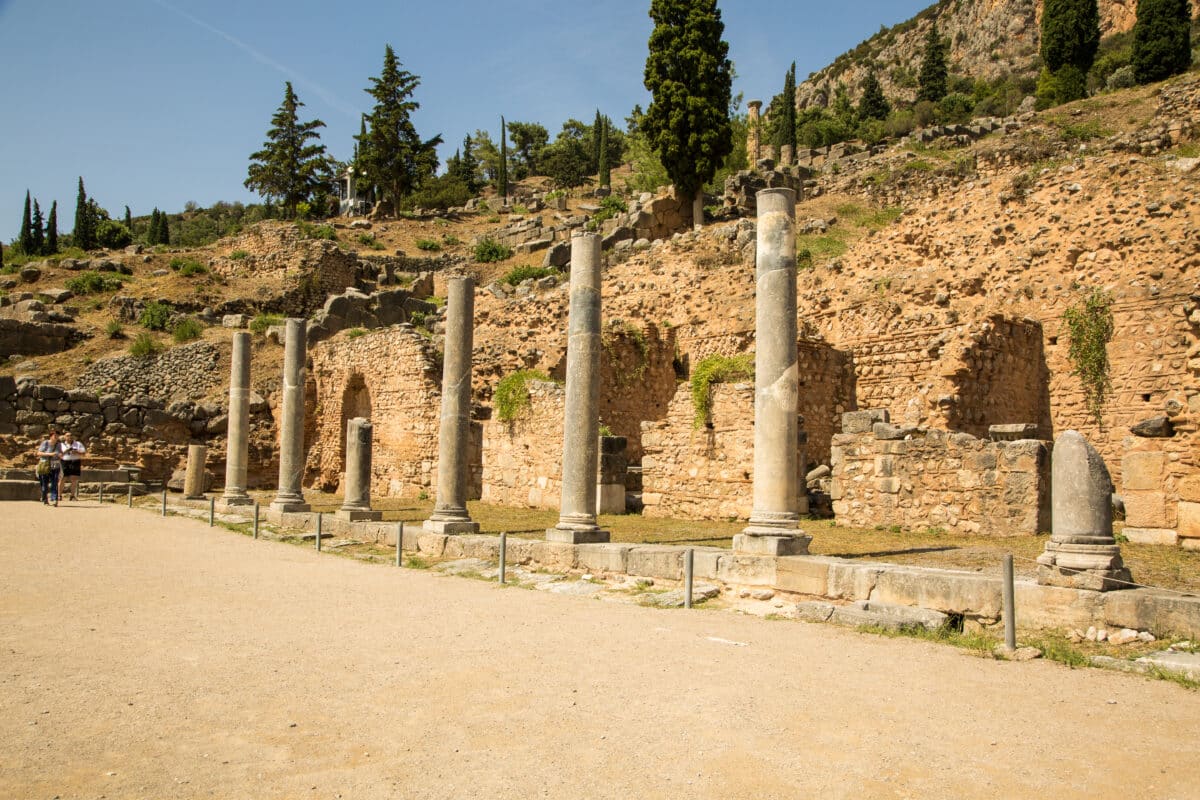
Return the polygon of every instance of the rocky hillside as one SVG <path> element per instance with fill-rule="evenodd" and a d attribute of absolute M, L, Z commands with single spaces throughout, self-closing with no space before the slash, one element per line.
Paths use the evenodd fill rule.
<path fill-rule="evenodd" d="M 950 41 L 950 68 L 952 74 L 990 80 L 1007 75 L 1031 74 L 1038 55 L 1042 0 L 940 0 L 910 20 L 881 31 L 834 61 L 831 65 L 811 75 L 797 87 L 796 103 L 800 109 L 828 105 L 840 83 L 855 100 L 868 69 L 874 68 L 887 96 L 909 101 L 914 100 L 925 37 L 935 20 L 941 34 Z M 1136 0 L 1099 0 L 1102 34 L 1106 36 L 1131 30 L 1135 22 Z M 1200 5 L 1193 4 L 1194 13 L 1200 19 Z"/>

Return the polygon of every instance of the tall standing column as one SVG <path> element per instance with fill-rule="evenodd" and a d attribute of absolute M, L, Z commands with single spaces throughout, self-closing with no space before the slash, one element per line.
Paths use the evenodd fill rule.
<path fill-rule="evenodd" d="M 610 533 L 598 527 L 596 516 L 596 483 L 598 459 L 599 410 L 599 383 L 601 346 L 601 242 L 599 236 L 588 233 L 572 238 L 570 277 L 570 296 L 560 521 L 545 534 L 548 541 L 576 543 L 608 542 Z"/>
<path fill-rule="evenodd" d="M 204 498 L 206 446 L 201 444 L 191 444 L 188 448 L 188 454 L 184 484 L 184 500 L 196 500 Z"/>
<path fill-rule="evenodd" d="M 253 501 L 246 492 L 248 451 L 250 372 L 250 335 L 246 332 L 236 332 L 232 340 L 232 359 L 227 430 L 225 487 L 222 502 L 226 506 L 250 505 Z"/>
<path fill-rule="evenodd" d="M 450 534 L 477 533 L 479 528 L 478 523 L 472 521 L 466 507 L 472 375 L 474 282 L 470 276 L 457 276 L 449 279 L 445 324 L 445 346 L 439 438 L 439 455 L 436 500 L 432 515 L 424 524 L 424 529 L 431 532 Z"/>
<path fill-rule="evenodd" d="M 794 192 L 790 189 L 767 189 L 757 193 L 756 335 L 755 422 L 753 490 L 753 508 L 748 527 L 733 539 L 735 551 L 769 555 L 807 554 L 810 538 L 798 529 L 798 380 Z"/>
<path fill-rule="evenodd" d="M 344 502 L 336 514 L 339 518 L 351 521 L 378 521 L 382 519 L 382 512 L 371 510 L 370 493 L 373 427 L 369 420 L 359 417 L 348 420 L 346 437 L 346 466 L 343 484 Z"/>
<path fill-rule="evenodd" d="M 761 156 L 760 144 L 761 140 L 761 126 L 760 111 L 762 104 L 762 100 L 749 100 L 748 105 L 748 118 L 747 151 L 749 169 L 753 170 L 757 169 L 757 163 Z"/>
<path fill-rule="evenodd" d="M 306 370 L 306 319 L 290 318 L 286 320 L 280 427 L 280 462 L 277 494 L 270 506 L 272 510 L 283 512 L 310 512 L 310 505 L 305 502 L 302 491 L 302 478 L 304 467 L 304 397 Z"/>

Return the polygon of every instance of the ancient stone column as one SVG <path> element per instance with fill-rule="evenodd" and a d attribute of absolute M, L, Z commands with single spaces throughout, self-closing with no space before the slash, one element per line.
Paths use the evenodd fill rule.
<path fill-rule="evenodd" d="M 753 508 L 748 527 L 734 539 L 734 551 L 770 555 L 790 555 L 807 553 L 809 538 L 798 529 L 798 378 L 794 192 L 790 189 L 766 189 L 756 194 L 757 210 L 755 435 L 754 442 Z"/>
<path fill-rule="evenodd" d="M 201 444 L 190 444 L 188 448 L 188 456 L 184 484 L 184 500 L 196 500 L 204 498 L 206 446 Z"/>
<path fill-rule="evenodd" d="M 467 496 L 472 374 L 474 282 L 470 276 L 457 276 L 449 279 L 445 324 L 445 346 L 439 438 L 439 456 L 436 501 L 432 515 L 424 524 L 424 529 L 431 532 L 450 534 L 477 533 L 480 526 L 470 518 L 466 505 Z"/>
<path fill-rule="evenodd" d="M 794 158 L 794 147 L 788 143 L 780 146 L 780 166 L 785 167 L 789 167 L 792 165 Z"/>
<path fill-rule="evenodd" d="M 246 492 L 248 449 L 250 377 L 250 335 L 246 332 L 235 332 L 232 341 L 232 360 L 227 431 L 225 485 L 222 502 L 225 506 L 251 505 L 253 501 Z"/>
<path fill-rule="evenodd" d="M 335 515 L 339 518 L 351 521 L 378 521 L 382 519 L 382 512 L 372 510 L 370 503 L 370 491 L 373 425 L 365 418 L 358 417 L 348 420 L 346 436 L 346 462 L 343 486 L 344 502 Z"/>
<path fill-rule="evenodd" d="M 1102 457 L 1078 431 L 1068 430 L 1059 436 L 1053 447 L 1051 466 L 1051 537 L 1039 559 L 1038 580 L 1040 584 L 1103 591 L 1132 587 L 1118 581 L 1131 582 L 1130 571 L 1125 567 L 1112 531 L 1112 480 Z"/>
<path fill-rule="evenodd" d="M 557 525 L 547 531 L 546 540 L 573 543 L 608 542 L 610 533 L 599 528 L 596 521 L 596 481 L 598 460 L 599 408 L 599 383 L 601 348 L 601 242 L 598 235 L 587 233 L 572 238 L 569 319 L 560 519 Z"/>
<path fill-rule="evenodd" d="M 750 100 L 748 106 L 747 158 L 751 169 L 754 169 L 761 156 L 761 128 L 760 111 L 762 104 L 762 100 Z"/>
<path fill-rule="evenodd" d="M 307 512 L 311 509 L 302 494 L 302 479 L 305 461 L 304 444 L 304 399 L 306 368 L 306 319 L 288 318 L 285 327 L 284 357 L 280 422 L 280 462 L 277 494 L 270 506 L 272 510 L 283 512 Z"/>

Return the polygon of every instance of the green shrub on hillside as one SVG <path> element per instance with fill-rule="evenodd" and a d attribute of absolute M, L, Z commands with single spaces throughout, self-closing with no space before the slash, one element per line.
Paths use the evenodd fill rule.
<path fill-rule="evenodd" d="M 175 324 L 172 329 L 172 336 L 174 340 L 179 343 L 190 341 L 198 338 L 203 335 L 204 328 L 202 324 L 193 318 L 187 317 Z"/>
<path fill-rule="evenodd" d="M 95 294 L 119 290 L 123 285 L 123 281 L 115 276 L 88 270 L 80 273 L 65 282 L 65 287 L 75 295 L 84 295 Z"/>
<path fill-rule="evenodd" d="M 537 267 L 529 265 L 522 265 L 513 268 L 510 272 L 505 275 L 502 282 L 512 286 L 516 286 L 528 279 L 538 279 L 552 275 L 558 275 L 557 270 L 553 268 Z"/>
<path fill-rule="evenodd" d="M 148 333 L 143 332 L 138 335 L 131 344 L 129 350 L 130 354 L 137 357 L 143 357 L 155 355 L 163 350 L 162 345 L 158 342 Z"/>
<path fill-rule="evenodd" d="M 277 314 L 263 313 L 258 315 L 249 323 L 249 329 L 254 333 L 259 335 L 264 334 L 269 327 L 276 326 L 284 324 L 284 316 Z"/>
<path fill-rule="evenodd" d="M 162 331 L 166 330 L 173 310 L 170 305 L 157 301 L 151 301 L 145 305 L 139 317 L 139 324 L 150 330 Z"/>
<path fill-rule="evenodd" d="M 485 263 L 505 260 L 513 255 L 513 250 L 506 245 L 496 241 L 489 237 L 485 237 L 478 242 L 474 249 L 474 257 L 477 262 Z"/>

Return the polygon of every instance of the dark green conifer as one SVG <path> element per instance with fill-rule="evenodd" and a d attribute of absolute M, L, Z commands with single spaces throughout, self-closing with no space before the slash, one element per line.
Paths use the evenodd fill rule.
<path fill-rule="evenodd" d="M 18 245 L 22 253 L 26 255 L 33 255 L 33 243 L 32 226 L 31 205 L 30 192 L 27 190 L 23 211 L 22 221 L 18 239 Z"/>
<path fill-rule="evenodd" d="M 507 204 L 508 177 L 507 164 L 507 127 L 503 115 L 501 121 L 500 146 L 500 159 L 497 180 L 497 189 L 501 196 L 503 204 Z"/>
<path fill-rule="evenodd" d="M 732 90 L 732 64 L 728 57 L 728 44 L 723 40 L 724 26 L 716 0 L 652 0 L 649 13 L 654 25 L 648 44 L 649 51 L 644 71 L 644 84 L 653 99 L 640 125 L 680 196 L 693 198 L 693 210 L 702 209 L 703 188 L 714 176 L 733 149 L 732 128 L 729 113 Z"/>
<path fill-rule="evenodd" d="M 1162 80 L 1185 71 L 1190 67 L 1192 58 L 1190 33 L 1191 25 L 1191 8 L 1188 0 L 1138 0 L 1136 21 L 1133 31 L 1133 45 L 1131 61 L 1137 83 L 1147 83 Z"/>
<path fill-rule="evenodd" d="M 46 255 L 53 255 L 57 253 L 59 249 L 57 223 L 57 202 L 52 200 L 52 205 L 46 222 L 45 241 L 43 252 Z"/>
<path fill-rule="evenodd" d="M 1038 94 L 1042 104 L 1059 104 L 1082 98 L 1086 95 L 1086 76 L 1094 61 L 1100 42 L 1100 29 L 1099 14 L 1096 0 L 1045 0 L 1041 26 L 1041 55 L 1046 69 L 1039 81 Z"/>
<path fill-rule="evenodd" d="M 923 58 L 919 75 L 917 100 L 938 103 L 948 92 L 947 44 L 940 34 L 935 20 L 926 36 Z"/>
<path fill-rule="evenodd" d="M 862 87 L 862 96 L 859 104 L 858 113 L 863 119 L 886 119 L 890 113 L 891 107 L 883 92 L 882 87 L 874 70 L 869 70 Z"/>
<path fill-rule="evenodd" d="M 45 246 L 44 233 L 44 219 L 38 201 L 34 198 L 33 205 L 33 211 L 31 221 L 31 248 L 28 252 L 32 255 L 41 254 Z"/>
<path fill-rule="evenodd" d="M 93 208 L 86 193 L 82 177 L 79 177 L 78 184 L 77 200 L 75 215 L 74 244 L 84 250 L 94 249 L 96 245 L 96 220 Z"/>
<path fill-rule="evenodd" d="M 611 180 L 609 158 L 609 137 L 608 133 L 609 123 L 607 117 L 602 117 L 599 122 L 598 151 L 598 185 L 602 187 L 611 187 Z"/>

